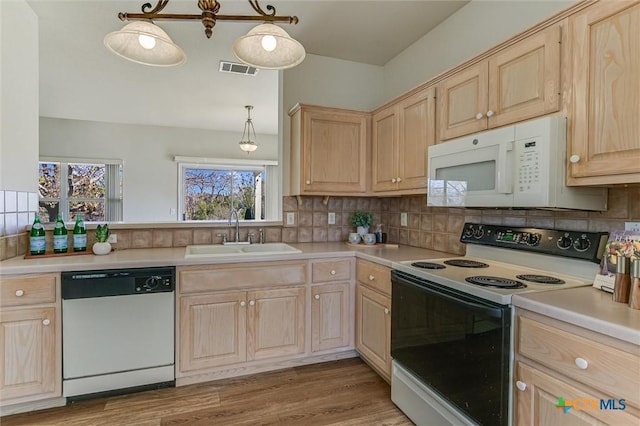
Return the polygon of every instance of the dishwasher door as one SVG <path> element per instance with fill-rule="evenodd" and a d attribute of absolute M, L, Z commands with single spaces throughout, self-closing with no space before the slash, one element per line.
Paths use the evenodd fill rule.
<path fill-rule="evenodd" d="M 124 295 L 63 300 L 63 396 L 67 397 L 141 386 L 174 380 L 174 302 L 175 292 Z"/>

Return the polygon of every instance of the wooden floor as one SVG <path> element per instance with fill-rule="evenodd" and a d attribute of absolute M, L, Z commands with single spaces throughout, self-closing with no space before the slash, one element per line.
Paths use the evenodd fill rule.
<path fill-rule="evenodd" d="M 357 357 L 345 360 L 299 367 L 244 377 L 173 388 L 79 402 L 62 407 L 0 418 L 1 426 L 26 425 L 110 425 L 137 425 L 141 426 L 162 425 L 310 425 L 410 425 L 414 424 L 390 401 L 390 386 Z"/>

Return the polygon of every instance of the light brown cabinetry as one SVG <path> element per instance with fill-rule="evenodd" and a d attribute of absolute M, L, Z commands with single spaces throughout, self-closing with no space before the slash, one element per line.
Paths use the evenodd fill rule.
<path fill-rule="evenodd" d="M 377 192 L 411 193 L 410 190 L 418 190 L 421 194 L 426 187 L 427 169 L 427 148 L 435 142 L 435 87 L 430 87 L 421 90 L 416 93 L 373 114 L 372 122 L 372 191 Z"/>
<path fill-rule="evenodd" d="M 391 295 L 390 269 L 381 265 L 358 259 L 356 267 L 357 271 L 356 306 L 356 349 L 364 360 L 384 378 L 390 382 L 391 372 Z"/>
<path fill-rule="evenodd" d="M 640 417 L 640 347 L 604 336 L 546 317 L 520 310 L 517 315 L 516 366 L 514 381 L 515 404 L 514 408 L 516 424 L 522 425 L 599 424 L 639 424 Z M 561 396 L 570 409 L 566 410 L 557 407 Z M 607 409 L 601 408 L 601 400 L 606 404 Z"/>
<path fill-rule="evenodd" d="M 569 138 L 567 156 L 569 172 L 568 185 L 588 185 L 636 183 L 640 182 L 640 63 L 640 1 L 601 1 L 569 17 L 572 95 L 569 105 Z"/>
<path fill-rule="evenodd" d="M 560 107 L 560 44 L 561 30 L 559 25 L 555 25 L 525 38 L 479 62 L 452 75 L 437 85 L 439 140 L 441 141 L 516 122 L 558 111 Z"/>
<path fill-rule="evenodd" d="M 342 348 L 353 347 L 353 320 L 354 304 L 353 300 L 354 276 L 354 259 L 325 259 L 311 261 L 312 280 L 311 293 L 311 353 Z"/>
<path fill-rule="evenodd" d="M 34 401 L 61 396 L 62 365 L 61 358 L 61 341 L 59 285 L 59 274 L 46 274 L 10 277 L 3 277 L 0 281 L 0 359 L 0 406 Z"/>
<path fill-rule="evenodd" d="M 305 353 L 306 282 L 307 268 L 306 261 L 295 262 L 259 262 L 247 264 L 215 265 L 204 267 L 185 267 L 178 270 L 179 301 L 178 330 L 179 375 L 188 375 L 195 371 L 259 360 L 283 357 Z M 243 287 L 247 290 L 232 290 Z"/>
<path fill-rule="evenodd" d="M 291 195 L 317 195 L 364 194 L 367 189 L 367 173 L 370 114 L 365 112 L 305 105 L 297 105 L 288 113 L 291 117 L 291 152 L 290 189 Z"/>

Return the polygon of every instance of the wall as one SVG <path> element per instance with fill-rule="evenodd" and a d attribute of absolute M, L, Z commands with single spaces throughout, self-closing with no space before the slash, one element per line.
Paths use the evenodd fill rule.
<path fill-rule="evenodd" d="M 25 226 L 32 222 L 37 206 L 38 117 L 38 19 L 29 5 L 23 0 L 0 1 L 0 91 L 1 95 L 0 108 L 0 260 L 18 251 L 18 241 L 26 239 L 24 232 Z"/>
<path fill-rule="evenodd" d="M 237 147 L 242 133 L 223 132 L 199 129 L 94 122 L 89 121 L 57 119 L 42 117 L 40 121 L 40 156 L 119 159 L 124 161 L 123 193 L 124 197 L 124 221 L 132 222 L 176 221 L 176 216 L 169 213 L 171 208 L 177 209 L 177 188 L 178 168 L 173 159 L 174 155 L 185 156 L 220 158 L 265 159 L 274 160 L 278 159 L 278 139 L 276 135 L 257 135 L 260 148 L 249 156 Z"/>
<path fill-rule="evenodd" d="M 484 51 L 518 33 L 549 17 L 577 1 L 495 1 L 473 0 L 453 14 L 446 20 L 384 65 L 384 99 L 389 100 Z"/>

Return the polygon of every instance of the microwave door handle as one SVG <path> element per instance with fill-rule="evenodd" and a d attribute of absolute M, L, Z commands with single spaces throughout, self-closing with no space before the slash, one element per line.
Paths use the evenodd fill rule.
<path fill-rule="evenodd" d="M 497 164 L 497 192 L 500 193 L 508 194 L 512 193 L 512 179 L 508 172 L 510 169 L 509 152 L 513 151 L 513 142 L 499 144 Z"/>

